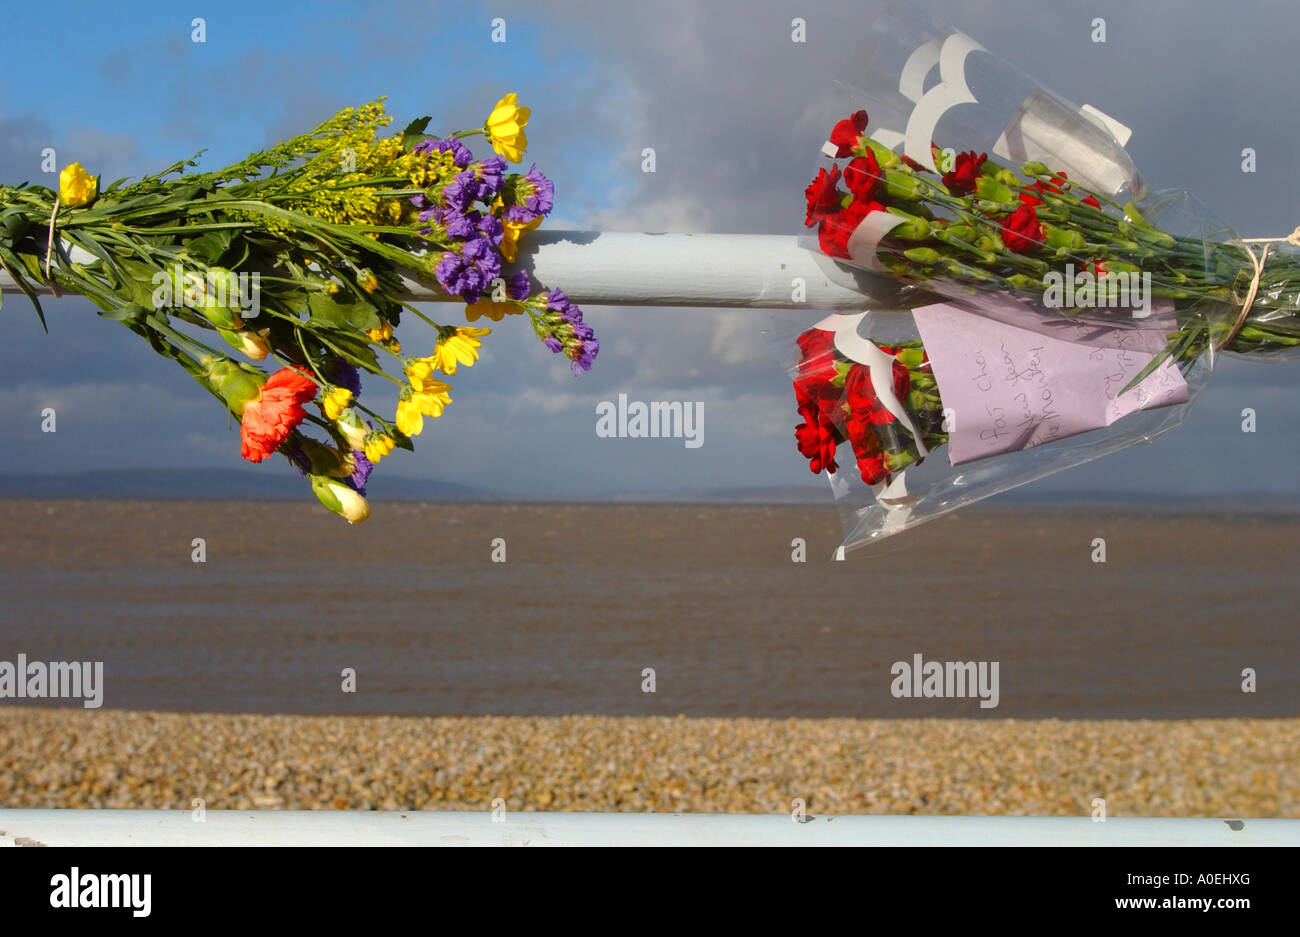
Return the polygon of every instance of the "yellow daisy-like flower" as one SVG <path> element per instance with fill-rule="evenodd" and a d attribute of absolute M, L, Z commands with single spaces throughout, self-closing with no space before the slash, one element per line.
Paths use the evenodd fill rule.
<path fill-rule="evenodd" d="M 490 330 L 485 328 L 459 327 L 439 337 L 432 359 L 440 370 L 449 375 L 455 375 L 458 365 L 472 366 L 477 360 L 478 350 L 481 345 L 480 336 L 490 334 Z"/>
<path fill-rule="evenodd" d="M 87 204 L 96 198 L 98 181 L 85 170 L 80 163 L 74 162 L 63 169 L 60 174 L 59 197 L 61 202 L 70 207 L 77 207 Z"/>
<path fill-rule="evenodd" d="M 393 334 L 393 329 L 391 323 L 383 322 L 379 328 L 367 330 L 365 334 L 370 341 L 378 343 L 386 341 L 392 338 Z"/>
<path fill-rule="evenodd" d="M 359 286 L 367 293 L 372 293 L 378 288 L 379 284 L 376 275 L 368 268 L 363 268 L 357 272 L 357 281 Z"/>
<path fill-rule="evenodd" d="M 484 131 L 495 151 L 509 161 L 515 163 L 520 162 L 527 143 L 524 128 L 530 116 L 530 109 L 517 105 L 517 94 L 512 92 L 498 101 L 484 125 Z"/>
<path fill-rule="evenodd" d="M 330 420 L 337 420 L 350 405 L 352 398 L 352 391 L 347 388 L 338 386 L 331 386 L 326 388 L 321 397 L 321 407 L 326 418 Z"/>
<path fill-rule="evenodd" d="M 431 357 L 409 359 L 404 366 L 404 371 L 412 389 L 421 390 L 432 374 L 437 368 L 437 362 Z"/>
<path fill-rule="evenodd" d="M 377 463 L 394 449 L 395 443 L 391 436 L 381 431 L 376 430 L 367 434 L 364 441 L 363 450 L 367 459 L 373 463 Z"/>
<path fill-rule="evenodd" d="M 450 394 L 451 386 L 439 381 L 427 381 L 422 390 L 413 390 L 407 387 L 402 388 L 397 406 L 395 420 L 398 429 L 407 436 L 414 437 L 423 430 L 423 416 L 439 417 L 451 400 Z"/>
<path fill-rule="evenodd" d="M 527 223 L 502 220 L 503 236 L 499 249 L 502 256 L 506 261 L 512 263 L 516 260 L 518 243 L 523 233 L 537 228 L 541 223 L 543 219 L 540 215 Z"/>

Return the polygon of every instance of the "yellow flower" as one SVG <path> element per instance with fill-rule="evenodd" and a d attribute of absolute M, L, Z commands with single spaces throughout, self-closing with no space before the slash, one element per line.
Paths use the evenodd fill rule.
<path fill-rule="evenodd" d="M 437 367 L 436 361 L 430 357 L 411 359 L 405 363 L 404 370 L 410 384 L 417 391 L 421 389 L 432 373 Z"/>
<path fill-rule="evenodd" d="M 393 337 L 393 329 L 390 323 L 384 322 L 379 329 L 367 330 L 365 334 L 370 341 L 383 346 L 395 354 L 401 354 L 401 346 L 399 341 Z"/>
<path fill-rule="evenodd" d="M 500 322 L 505 315 L 522 314 L 523 310 L 520 306 L 512 302 L 497 303 L 486 297 L 466 307 L 465 314 L 467 321 L 474 322 L 481 316 L 485 316 L 495 322 Z"/>
<path fill-rule="evenodd" d="M 92 176 L 78 163 L 74 162 L 63 169 L 60 174 L 59 197 L 61 202 L 70 207 L 77 207 L 87 204 L 96 198 L 98 182 L 96 178 Z"/>
<path fill-rule="evenodd" d="M 451 401 L 449 385 L 439 381 L 426 381 L 422 390 L 414 390 L 404 386 L 399 395 L 395 421 L 398 429 L 407 436 L 414 437 L 423 430 L 423 416 L 439 417 L 445 408 Z"/>
<path fill-rule="evenodd" d="M 501 99 L 495 106 L 485 123 L 484 131 L 496 152 L 511 162 L 519 163 L 527 144 L 524 128 L 530 116 L 530 109 L 517 105 L 517 94 L 512 92 Z"/>
<path fill-rule="evenodd" d="M 395 443 L 391 436 L 381 431 L 376 430 L 366 434 L 363 450 L 367 458 L 373 463 L 377 463 L 385 456 L 393 451 Z"/>
<path fill-rule="evenodd" d="M 469 327 L 458 327 L 445 336 L 441 335 L 434 351 L 433 360 L 438 368 L 448 375 L 455 375 L 459 363 L 470 367 L 476 362 L 481 344 L 479 336 L 490 334 L 490 329 Z"/>
<path fill-rule="evenodd" d="M 331 386 L 326 388 L 321 399 L 321 407 L 326 418 L 330 420 L 337 420 L 348 407 L 352 398 L 352 391 L 347 388 L 338 386 Z"/>
<path fill-rule="evenodd" d="M 379 284 L 376 275 L 368 268 L 363 268 L 357 272 L 357 282 L 365 292 L 372 293 L 378 288 Z"/>
<path fill-rule="evenodd" d="M 507 262 L 513 263 L 516 259 L 518 242 L 524 232 L 536 229 L 543 221 L 540 215 L 527 223 L 502 220 L 503 236 L 499 249 L 502 256 Z"/>

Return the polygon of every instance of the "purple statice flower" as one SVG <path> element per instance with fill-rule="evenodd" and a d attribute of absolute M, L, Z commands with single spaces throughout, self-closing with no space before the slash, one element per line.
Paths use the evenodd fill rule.
<path fill-rule="evenodd" d="M 495 249 L 487 239 L 480 237 L 465 241 L 460 251 L 447 251 L 434 270 L 438 283 L 448 292 L 461 297 L 471 304 L 477 301 L 500 272 L 500 258 Z"/>
<path fill-rule="evenodd" d="M 552 289 L 543 294 L 546 314 L 535 321 L 535 327 L 544 344 L 554 353 L 564 352 L 571 361 L 574 375 L 590 370 L 599 350 L 599 342 L 590 326 L 583 321 L 581 309 L 573 304 L 561 289 Z"/>
<path fill-rule="evenodd" d="M 557 313 L 566 318 L 571 314 L 573 307 L 569 301 L 567 296 L 559 287 L 546 292 L 546 305 L 547 309 Z"/>
<path fill-rule="evenodd" d="M 479 232 L 478 223 L 481 218 L 481 214 L 475 210 L 463 212 L 445 208 L 435 220 L 443 226 L 447 236 L 457 240 L 467 240 L 472 238 Z"/>
<path fill-rule="evenodd" d="M 470 150 L 457 138 L 452 138 L 422 141 L 414 147 L 412 152 L 417 154 L 426 155 L 436 152 L 451 152 L 453 163 L 457 168 L 464 168 L 472 162 L 473 156 Z"/>
<path fill-rule="evenodd" d="M 354 470 L 347 480 L 352 487 L 361 495 L 366 496 L 366 483 L 374 465 L 366 456 L 363 450 L 352 450 L 352 455 Z"/>
<path fill-rule="evenodd" d="M 571 359 L 574 377 L 578 376 L 581 372 L 590 370 L 599 350 L 599 342 L 593 335 L 589 338 L 582 340 L 568 352 Z"/>
<path fill-rule="evenodd" d="M 520 270 L 506 279 L 506 294 L 508 298 L 516 300 L 524 300 L 529 296 L 531 285 L 527 271 Z"/>
<path fill-rule="evenodd" d="M 473 171 L 479 186 L 479 199 L 486 203 L 495 198 L 502 185 L 507 164 L 503 158 L 496 156 L 471 165 L 468 171 Z"/>
<path fill-rule="evenodd" d="M 504 236 L 504 230 L 499 219 L 491 215 L 480 218 L 477 227 L 478 232 L 495 248 L 499 248 Z"/>
<path fill-rule="evenodd" d="M 335 359 L 329 374 L 329 380 L 331 384 L 350 390 L 354 397 L 359 397 L 361 393 L 361 377 L 358 369 L 345 361 L 339 359 Z"/>
<path fill-rule="evenodd" d="M 554 188 L 553 183 L 535 168 L 534 163 L 525 175 L 512 177 L 509 199 L 511 203 L 505 213 L 506 220 L 519 223 L 529 223 L 538 217 L 548 215 L 553 208 Z"/>
<path fill-rule="evenodd" d="M 478 197 L 479 184 L 471 170 L 466 170 L 457 174 L 451 182 L 442 187 L 441 194 L 442 205 L 444 209 L 464 213 L 469 211 Z"/>
<path fill-rule="evenodd" d="M 418 193 L 409 199 L 409 203 L 414 207 L 421 210 L 428 209 L 432 204 L 423 193 Z"/>

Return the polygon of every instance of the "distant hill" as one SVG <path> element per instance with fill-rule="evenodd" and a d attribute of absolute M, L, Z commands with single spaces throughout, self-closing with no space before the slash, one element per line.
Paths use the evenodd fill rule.
<path fill-rule="evenodd" d="M 309 486 L 293 472 L 202 469 L 140 469 L 136 470 L 109 470 L 68 474 L 0 474 L 0 497 L 17 498 L 152 499 L 169 500 L 315 500 Z M 485 490 L 455 483 L 390 476 L 376 478 L 370 485 L 369 493 L 386 500 L 497 500 L 493 494 Z"/>
<path fill-rule="evenodd" d="M 128 500 L 315 500 L 309 488 L 294 472 L 277 471 L 147 468 L 61 474 L 0 474 L 0 498 Z M 1300 493 L 1246 492 L 1227 495 L 1198 495 L 1166 496 L 1116 491 L 1054 491 L 1029 484 L 982 502 L 983 506 L 1065 507 L 1099 505 L 1128 506 L 1134 509 L 1266 513 L 1300 511 Z M 604 490 L 587 496 L 583 501 L 650 504 L 749 504 L 833 506 L 829 485 L 823 484 L 649 491 Z M 575 500 L 529 492 L 503 492 L 459 483 L 380 474 L 372 481 L 368 494 L 380 501 L 504 501 L 539 502 Z"/>

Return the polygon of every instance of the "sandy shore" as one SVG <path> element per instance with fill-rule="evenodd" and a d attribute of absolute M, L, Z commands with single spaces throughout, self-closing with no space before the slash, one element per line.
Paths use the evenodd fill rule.
<path fill-rule="evenodd" d="M 178 714 L 5 707 L 0 708 L 0 807 L 186 808 L 198 797 L 210 808 L 425 809 L 489 810 L 493 798 L 504 797 L 510 809 L 741 812 L 789 811 L 793 798 L 803 798 L 811 811 L 948 814 L 1087 815 L 1094 797 L 1105 797 L 1108 815 L 1300 817 L 1300 798 L 1292 765 L 1300 743 L 1300 718 L 1157 721 L 750 719 L 635 717 L 346 717 Z"/>

